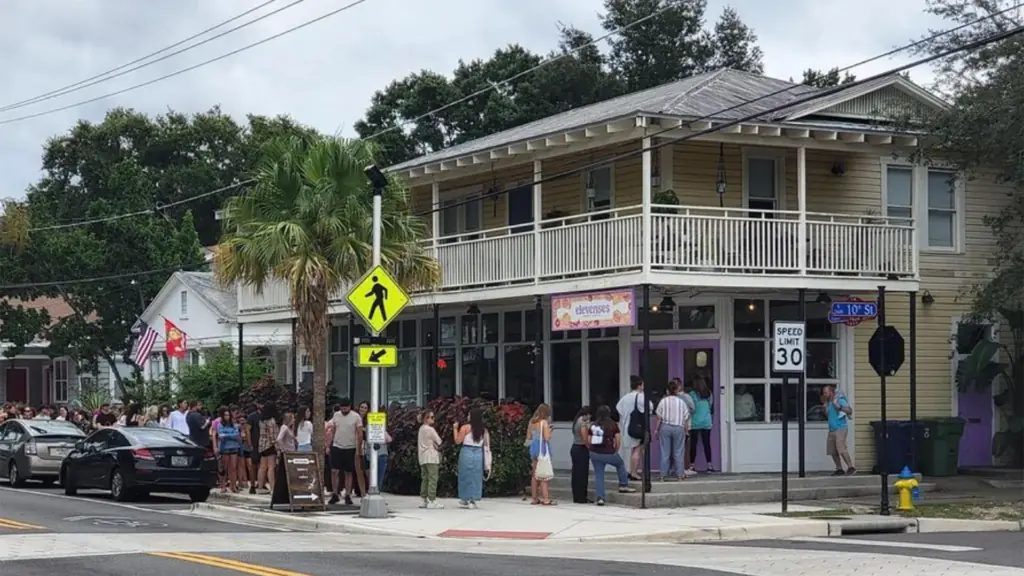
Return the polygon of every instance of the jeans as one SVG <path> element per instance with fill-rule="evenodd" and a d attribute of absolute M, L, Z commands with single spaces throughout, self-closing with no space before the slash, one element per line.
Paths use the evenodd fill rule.
<path fill-rule="evenodd" d="M 312 444 L 299 444 L 297 448 L 299 452 L 312 452 Z"/>
<path fill-rule="evenodd" d="M 421 464 L 421 484 L 420 495 L 422 499 L 432 501 L 436 499 L 439 470 L 439 464 Z"/>
<path fill-rule="evenodd" d="M 595 491 L 598 499 L 605 499 L 606 494 L 605 487 L 605 468 L 609 465 L 614 466 L 617 471 L 619 488 L 627 487 L 629 481 L 625 465 L 618 453 L 608 454 L 603 454 L 590 451 L 590 457 L 595 475 Z"/>
<path fill-rule="evenodd" d="M 388 464 L 388 454 L 378 454 L 378 489 L 380 490 L 383 486 Z"/>
<path fill-rule="evenodd" d="M 683 475 L 683 452 L 685 444 L 685 429 L 681 426 L 662 424 L 659 429 L 658 435 L 660 446 L 660 465 L 659 469 L 661 477 L 679 476 Z"/>
<path fill-rule="evenodd" d="M 581 444 L 573 444 L 570 453 L 572 466 L 571 471 L 571 483 L 573 498 L 573 502 L 583 504 L 587 503 L 587 492 L 589 480 L 589 466 L 590 462 L 589 451 L 587 447 Z"/>
<path fill-rule="evenodd" d="M 692 467 L 696 467 L 697 446 L 698 440 L 702 444 L 706 467 L 712 469 L 711 429 L 691 429 L 690 457 L 690 463 Z"/>

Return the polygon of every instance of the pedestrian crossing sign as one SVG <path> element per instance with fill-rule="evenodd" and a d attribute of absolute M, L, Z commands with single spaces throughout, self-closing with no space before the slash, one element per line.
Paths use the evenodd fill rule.
<path fill-rule="evenodd" d="M 386 270 L 379 265 L 373 268 L 356 283 L 346 297 L 350 310 L 358 315 L 372 332 L 380 334 L 409 303 L 410 297 Z"/>

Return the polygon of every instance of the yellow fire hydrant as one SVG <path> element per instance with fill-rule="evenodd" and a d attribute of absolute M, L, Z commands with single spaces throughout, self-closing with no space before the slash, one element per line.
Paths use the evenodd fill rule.
<path fill-rule="evenodd" d="M 913 498 L 914 491 L 919 485 L 918 481 L 908 468 L 904 468 L 894 485 L 898 492 L 898 510 L 905 511 L 910 511 L 914 509 Z"/>

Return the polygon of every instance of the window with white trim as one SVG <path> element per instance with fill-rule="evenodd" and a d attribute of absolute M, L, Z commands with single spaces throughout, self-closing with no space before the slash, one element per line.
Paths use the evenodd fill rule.
<path fill-rule="evenodd" d="M 68 360 L 63 358 L 53 360 L 53 394 L 52 398 L 54 403 L 66 403 L 69 399 L 69 369 Z"/>
<path fill-rule="evenodd" d="M 901 219 L 893 222 L 900 225 L 909 225 L 913 223 L 914 170 L 911 166 L 890 165 L 886 167 L 886 194 L 885 217 Z"/>
<path fill-rule="evenodd" d="M 82 375 L 78 377 L 78 382 L 79 390 L 83 393 L 89 392 L 95 390 L 95 384 L 93 376 L 89 375 Z"/>
<path fill-rule="evenodd" d="M 188 315 L 188 292 L 184 290 L 180 292 L 180 319 L 187 319 Z"/>
<path fill-rule="evenodd" d="M 784 165 L 783 158 L 774 152 L 753 152 L 745 156 L 744 173 L 744 192 L 746 207 L 751 211 L 749 215 L 753 218 L 773 218 L 772 211 L 784 209 L 782 205 Z"/>
<path fill-rule="evenodd" d="M 439 214 L 441 235 L 442 238 L 467 234 L 481 230 L 483 217 L 483 203 L 480 192 L 479 191 L 467 194 L 451 194 L 448 198 L 442 199 L 441 204 L 442 209 Z M 451 241 L 464 241 L 478 238 L 478 234 L 447 240 Z"/>
<path fill-rule="evenodd" d="M 152 352 L 150 356 L 148 364 L 148 373 L 149 380 L 153 381 L 158 380 L 164 376 L 168 371 L 169 367 L 168 362 L 168 358 L 165 352 Z"/>
<path fill-rule="evenodd" d="M 957 227 L 957 212 L 956 173 L 948 170 L 927 169 L 927 245 L 932 248 L 945 248 L 952 249 L 956 247 Z"/>
<path fill-rule="evenodd" d="M 733 316 L 734 339 L 733 350 L 733 364 L 734 416 L 737 423 L 781 422 L 783 395 L 782 374 L 772 372 L 771 327 L 776 320 L 797 320 L 799 316 L 799 302 L 776 300 L 734 300 Z M 827 320 L 830 305 L 808 302 L 806 308 L 807 344 L 805 386 L 802 392 L 805 396 L 806 421 L 822 421 L 827 420 L 820 398 L 824 385 L 839 385 L 839 341 L 835 326 Z M 785 399 L 789 421 L 798 419 L 798 385 L 792 383 Z"/>
<path fill-rule="evenodd" d="M 586 204 L 586 210 L 590 212 L 606 210 L 612 208 L 612 204 L 614 183 L 612 166 L 605 166 L 587 171 L 585 178 L 584 200 Z"/>

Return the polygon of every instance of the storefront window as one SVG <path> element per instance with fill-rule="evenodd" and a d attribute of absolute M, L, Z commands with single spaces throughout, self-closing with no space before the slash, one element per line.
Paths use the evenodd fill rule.
<path fill-rule="evenodd" d="M 582 406 L 582 343 L 578 341 L 555 342 L 551 346 L 551 383 L 553 420 L 559 422 L 570 422 Z"/>
<path fill-rule="evenodd" d="M 792 301 L 736 300 L 734 304 L 734 364 L 733 368 L 734 386 L 734 417 L 737 422 L 777 422 L 781 420 L 784 396 L 789 420 L 798 420 L 799 396 L 805 395 L 806 421 L 819 421 L 824 419 L 820 398 L 821 390 L 826 384 L 838 384 L 838 341 L 834 325 L 828 322 L 828 304 L 806 303 L 806 321 L 808 330 L 805 386 L 801 391 L 797 378 L 792 376 L 788 389 L 783 390 L 782 375 L 771 371 L 771 324 L 778 320 L 798 320 L 800 311 L 799 302 Z"/>
<path fill-rule="evenodd" d="M 516 401 L 533 408 L 543 402 L 543 379 L 537 380 L 536 376 L 536 363 L 543 363 L 543 359 L 533 344 L 504 345 L 504 367 L 505 389 L 504 399 L 508 401 Z"/>
<path fill-rule="evenodd" d="M 619 344 L 617 340 L 588 341 L 588 359 L 589 405 L 595 409 L 603 405 L 614 407 L 620 397 L 619 374 Z"/>

